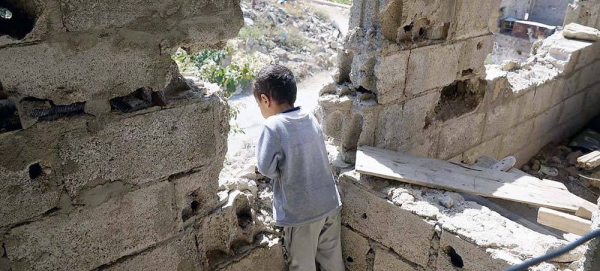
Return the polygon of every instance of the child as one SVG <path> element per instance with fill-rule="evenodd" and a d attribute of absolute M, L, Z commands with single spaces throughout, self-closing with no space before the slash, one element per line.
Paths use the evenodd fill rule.
<path fill-rule="evenodd" d="M 266 121 L 264 129 L 260 137 L 257 148 L 257 165 L 260 173 L 273 180 L 273 212 L 276 225 L 283 227 L 283 240 L 289 266 L 291 271 L 303 270 L 315 271 L 317 261 L 323 271 L 344 271 L 344 264 L 341 253 L 340 235 L 341 225 L 340 217 L 341 201 L 330 168 L 322 131 L 314 116 L 298 107 L 294 107 L 297 89 L 294 77 L 290 70 L 280 65 L 269 65 L 260 71 L 255 81 L 253 92 L 262 114 Z"/>

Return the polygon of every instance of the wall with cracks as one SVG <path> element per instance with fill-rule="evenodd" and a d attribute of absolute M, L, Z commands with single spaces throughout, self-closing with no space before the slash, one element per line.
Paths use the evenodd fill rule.
<path fill-rule="evenodd" d="M 484 66 L 484 61 L 492 49 L 493 37 L 489 30 L 497 26 L 500 1 L 405 1 L 384 0 L 380 1 L 354 1 L 347 40 L 340 53 L 335 82 L 323 88 L 320 94 L 318 112 L 327 135 L 333 139 L 346 163 L 354 164 L 357 146 L 371 146 L 423 156 L 472 164 L 479 157 L 485 155 L 498 159 L 513 154 L 519 166 L 527 161 L 545 145 L 552 141 L 561 140 L 577 132 L 592 118 L 600 113 L 600 82 L 597 73 L 599 67 L 600 43 L 566 39 L 560 32 L 533 46 L 531 57 L 509 69 L 494 65 Z M 348 270 L 384 270 L 381 266 L 397 266 L 398 270 L 498 270 L 564 245 L 565 241 L 524 227 L 454 193 L 402 185 L 389 181 L 342 176 L 339 183 L 343 194 L 344 252 Z M 579 249 L 564 257 L 540 266 L 536 270 L 576 270 L 583 267 L 585 250 Z M 577 1 L 566 14 L 576 22 L 591 25 L 599 19 L 588 17 L 596 11 L 595 1 Z M 592 259 L 598 252 L 592 247 L 587 258 Z"/>
<path fill-rule="evenodd" d="M 0 270 L 239 270 L 254 262 L 257 254 L 276 257 L 277 250 L 262 248 L 271 246 L 251 209 L 252 197 L 244 193 L 219 195 L 218 178 L 227 148 L 229 108 L 219 94 L 211 93 L 180 76 L 171 56 L 180 46 L 189 51 L 218 46 L 237 34 L 243 23 L 240 1 L 140 0 L 112 1 L 48 0 L 40 1 L 0 0 L 0 6 L 11 11 L 12 17 L 0 19 Z"/>
<path fill-rule="evenodd" d="M 344 258 L 348 270 L 367 270 L 372 271 L 397 270 L 502 270 L 510 266 L 565 245 L 567 241 L 542 233 L 511 220 L 475 202 L 465 199 L 462 195 L 451 192 L 414 186 L 358 174 L 353 171 L 341 174 L 339 180 L 340 189 L 343 194 L 342 222 L 344 226 L 342 233 Z M 582 247 L 546 263 L 537 266 L 532 270 L 578 270 L 583 265 L 585 249 Z"/>

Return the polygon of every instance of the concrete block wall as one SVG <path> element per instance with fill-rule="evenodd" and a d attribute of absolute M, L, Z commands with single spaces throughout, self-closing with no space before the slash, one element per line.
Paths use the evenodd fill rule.
<path fill-rule="evenodd" d="M 0 31 L 0 170 L 0 270 L 242 270 L 281 270 L 284 263 L 266 259 L 281 256 L 281 248 L 268 237 L 255 212 L 253 195 L 239 191 L 229 194 L 219 189 L 218 179 L 226 153 L 229 128 L 229 107 L 219 94 L 211 94 L 182 78 L 170 56 L 181 46 L 189 51 L 218 46 L 237 34 L 243 23 L 240 1 L 136 1 L 17 1 L 0 2 L 13 13 L 12 19 L 3 19 Z"/>
<path fill-rule="evenodd" d="M 382 179 L 359 175 L 352 171 L 340 175 L 339 184 L 344 206 L 342 210 L 342 248 L 347 270 L 487 270 L 501 270 L 563 245 L 567 242 L 538 232 L 508 219 L 493 211 L 474 202 L 466 201 L 461 195 L 451 192 L 408 185 Z M 580 248 L 562 257 L 536 267 L 540 270 L 577 270 L 581 265 L 584 249 Z"/>
<path fill-rule="evenodd" d="M 596 43 L 566 39 L 559 33 L 543 42 L 533 56 L 514 70 L 506 72 L 493 65 L 485 68 L 483 62 L 492 49 L 493 37 L 486 29 L 488 16 L 485 21 L 468 11 L 477 7 L 481 10 L 492 10 L 493 1 L 470 3 L 458 1 L 454 15 L 463 17 L 476 16 L 470 20 L 474 25 L 464 25 L 450 17 L 438 17 L 439 13 L 419 14 L 435 25 L 444 25 L 443 18 L 450 18 L 449 35 L 443 40 L 430 40 L 425 37 L 402 41 L 399 34 L 394 42 L 379 33 L 375 26 L 379 23 L 383 32 L 387 8 L 394 3 L 381 3 L 379 19 L 368 25 L 373 33 L 362 38 L 363 28 L 357 27 L 347 43 L 346 56 L 354 58 L 348 82 L 340 81 L 326 88 L 321 97 L 321 112 L 326 134 L 339 142 L 346 162 L 353 163 L 356 146 L 367 145 L 441 159 L 450 159 L 471 163 L 482 154 L 497 158 L 515 154 L 519 164 L 524 163 L 548 142 L 558 140 L 578 131 L 589 119 L 599 113 L 597 103 L 600 86 L 594 73 L 598 68 L 599 47 Z M 344 100 L 343 110 L 339 110 L 328 101 Z M 348 125 L 353 127 L 352 132 L 361 136 L 345 135 Z M 403 8 L 410 11 L 411 3 L 403 3 Z M 351 16 L 365 16 L 369 12 L 358 13 Z M 367 16 L 360 21 L 364 24 L 371 18 Z M 425 33 L 435 29 L 423 27 Z M 405 19 L 403 9 L 399 18 Z M 476 31 L 481 24 L 484 30 Z M 405 32 L 404 27 L 397 32 Z"/>

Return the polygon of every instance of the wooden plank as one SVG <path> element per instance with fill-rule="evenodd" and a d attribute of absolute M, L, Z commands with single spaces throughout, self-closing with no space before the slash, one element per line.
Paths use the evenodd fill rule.
<path fill-rule="evenodd" d="M 564 238 L 556 233 L 550 231 L 537 223 L 531 221 L 518 214 L 507 209 L 483 197 L 478 196 L 464 193 L 461 193 L 461 196 L 466 200 L 475 202 L 483 206 L 487 207 L 491 210 L 523 226 L 542 234 L 553 236 L 557 238 Z"/>
<path fill-rule="evenodd" d="M 575 214 L 576 216 L 588 219 L 591 219 L 593 213 L 598 211 L 598 207 L 594 204 L 583 199 L 582 203 L 578 209 Z"/>
<path fill-rule="evenodd" d="M 359 173 L 435 188 L 450 190 L 488 197 L 498 198 L 575 213 L 581 204 L 582 199 L 577 197 L 565 190 L 559 189 L 554 181 L 543 181 L 530 176 L 519 176 L 518 174 L 489 170 L 478 171 L 456 165 L 445 161 L 416 157 L 395 152 L 371 147 L 360 147 L 357 152 L 356 169 Z"/>
<path fill-rule="evenodd" d="M 579 217 L 542 207 L 538 212 L 538 216 L 537 220 L 540 224 L 567 232 L 579 235 L 583 235 L 589 232 L 591 227 L 591 221 Z"/>
<path fill-rule="evenodd" d="M 588 169 L 592 169 L 600 165 L 600 151 L 597 150 L 582 156 L 577 159 L 577 166 L 581 168 Z"/>

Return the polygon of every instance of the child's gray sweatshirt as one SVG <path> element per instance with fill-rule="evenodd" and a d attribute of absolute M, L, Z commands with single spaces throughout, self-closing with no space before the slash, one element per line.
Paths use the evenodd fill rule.
<path fill-rule="evenodd" d="M 273 214 L 277 226 L 302 226 L 322 219 L 341 207 L 341 203 L 337 187 L 333 179 L 321 128 L 313 115 L 300 109 L 286 113 L 282 113 L 272 116 L 267 119 L 257 147 L 257 164 L 259 172 L 273 181 Z"/>

